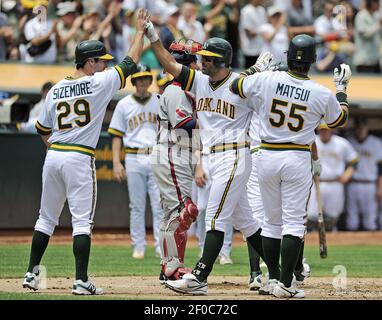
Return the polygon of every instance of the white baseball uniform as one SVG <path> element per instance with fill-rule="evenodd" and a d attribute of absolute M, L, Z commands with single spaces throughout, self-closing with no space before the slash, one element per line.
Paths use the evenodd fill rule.
<path fill-rule="evenodd" d="M 253 215 L 262 222 L 264 218 L 264 209 L 261 197 L 258 175 L 258 152 L 260 147 L 261 141 L 259 135 L 259 116 L 254 112 L 250 125 L 249 130 L 249 135 L 251 139 L 251 145 L 250 152 L 251 150 L 252 167 L 251 174 L 248 180 L 247 187 L 248 198 L 250 206 L 251 206 Z"/>
<path fill-rule="evenodd" d="M 377 216 L 376 183 L 378 176 L 378 163 L 382 162 L 382 145 L 380 140 L 376 137 L 372 135 L 368 135 L 368 137 L 362 142 L 357 141 L 355 138 L 350 138 L 349 140 L 360 156 L 360 160 L 354 173 L 351 181 L 348 186 L 347 207 L 347 226 L 349 230 L 358 230 L 361 215 L 363 227 L 367 230 L 376 230 L 377 226 Z"/>
<path fill-rule="evenodd" d="M 155 241 L 155 246 L 159 251 L 159 230 L 162 213 L 160 205 L 160 197 L 159 190 L 152 171 L 150 159 L 150 155 L 152 148 L 156 143 L 157 129 L 157 116 L 159 105 L 159 100 L 157 95 L 153 95 L 141 101 L 132 94 L 125 97 L 118 102 L 113 114 L 108 131 L 112 136 L 122 138 L 125 154 L 125 166 L 129 196 L 130 216 L 130 233 L 133 245 L 136 250 L 144 251 L 146 247 L 145 235 L 146 235 L 145 221 L 146 201 L 146 194 L 150 196 L 151 209 L 153 216 L 153 230 Z"/>
<path fill-rule="evenodd" d="M 206 231 L 215 230 L 226 232 L 228 227 L 232 226 L 243 233 L 246 238 L 254 234 L 260 228 L 260 222 L 253 218 L 245 189 L 250 174 L 251 164 L 249 145 L 248 127 L 253 113 L 252 107 L 237 96 L 232 94 L 229 90 L 229 85 L 233 79 L 237 77 L 237 73 L 230 72 L 225 79 L 215 84 L 211 83 L 208 75 L 183 67 L 181 74 L 178 78 L 182 80 L 182 88 L 195 94 L 196 100 L 196 107 L 202 145 L 209 148 L 210 152 L 208 156 L 210 169 L 211 183 L 210 193 L 206 210 Z"/>
<path fill-rule="evenodd" d="M 343 184 L 338 181 L 338 178 L 342 176 L 348 166 L 353 166 L 358 163 L 359 160 L 358 155 L 348 140 L 336 135 L 332 135 L 330 139 L 327 143 L 323 143 L 318 135 L 316 138 L 316 142 L 318 153 L 322 168 L 320 179 L 320 188 L 323 211 L 328 217 L 338 219 L 344 209 L 345 199 L 345 189 Z M 308 208 L 308 214 L 311 219 L 316 220 L 318 215 L 318 207 L 315 188 L 313 184 L 312 191 L 312 195 L 310 198 Z"/>
<path fill-rule="evenodd" d="M 259 133 L 261 140 L 260 149 L 258 153 L 258 170 L 261 195 L 263 202 L 265 213 L 262 229 L 262 235 L 271 238 L 280 239 L 286 234 L 303 238 L 305 231 L 306 209 L 313 181 L 310 148 L 315 138 L 314 131 L 322 118 L 331 128 L 343 124 L 347 116 L 334 95 L 326 88 L 305 77 L 299 77 L 290 72 L 278 71 L 266 71 L 241 78 L 237 84 L 238 94 L 252 103 L 259 115 L 260 121 L 260 129 Z"/>
<path fill-rule="evenodd" d="M 199 212 L 197 223 L 197 232 L 199 248 L 203 249 L 206 233 L 206 224 L 205 226 L 206 211 L 213 177 L 212 177 L 210 172 L 209 155 L 209 147 L 202 148 L 202 155 L 201 162 L 205 173 L 207 177 L 206 184 L 202 187 L 196 186 L 197 193 L 196 200 L 197 205 Z M 230 256 L 232 248 L 233 227 L 228 227 L 224 235 L 224 240 L 223 245 L 220 252 L 226 256 Z"/>
<path fill-rule="evenodd" d="M 34 229 L 51 236 L 58 222 L 66 199 L 72 216 L 73 236 L 83 234 L 91 235 L 97 194 L 96 172 L 94 154 L 99 137 L 107 105 L 118 89 L 124 87 L 126 77 L 134 71 L 135 64 L 129 57 L 121 63 L 103 72 L 98 72 L 91 76 L 85 76 L 75 79 L 68 77 L 62 80 L 52 87 L 48 94 L 43 108 L 36 124 L 37 131 L 43 135 L 51 135 L 48 141 L 51 145 L 45 159 L 43 170 L 43 184 L 41 201 L 40 214 Z"/>

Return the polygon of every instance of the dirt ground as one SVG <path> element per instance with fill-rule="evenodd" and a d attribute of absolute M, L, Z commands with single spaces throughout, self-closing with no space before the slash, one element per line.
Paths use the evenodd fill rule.
<path fill-rule="evenodd" d="M 305 291 L 307 299 L 332 299 L 336 300 L 357 299 L 382 299 L 382 279 L 362 278 L 350 278 L 344 279 L 340 282 L 334 278 L 322 278 L 314 277 L 307 279 L 302 287 Z M 116 297 L 126 299 L 172 300 L 177 299 L 188 300 L 201 298 L 184 295 L 180 295 L 160 285 L 157 277 L 139 276 L 130 276 L 128 277 L 98 277 L 92 279 L 97 285 L 104 288 L 108 297 Z M 247 277 L 210 276 L 208 284 L 208 295 L 202 299 L 233 300 L 250 300 L 275 299 L 274 297 L 262 296 L 247 289 Z M 327 241 L 329 245 L 382 244 L 382 232 L 337 232 L 327 234 Z M 112 232 L 94 231 L 92 244 L 113 245 L 117 244 L 124 245 L 131 245 L 130 236 L 125 232 Z M 36 292 L 30 292 L 30 294 L 70 294 L 73 279 L 63 278 L 48 278 L 47 283 L 47 289 L 42 289 Z M 0 244 L 15 243 L 30 243 L 32 231 L 0 231 Z M 21 279 L 0 279 L 0 291 L 7 292 L 25 292 L 21 285 Z M 50 243 L 64 244 L 72 242 L 69 230 L 59 230 L 52 238 Z M 318 245 L 318 233 L 308 233 L 305 241 L 309 245 Z M 240 233 L 235 233 L 234 240 L 234 246 L 245 245 Z M 191 235 L 188 245 L 197 246 L 196 238 Z M 148 242 L 153 244 L 152 236 L 148 236 Z"/>
<path fill-rule="evenodd" d="M 93 279 L 97 286 L 104 288 L 106 297 L 112 297 L 128 299 L 171 300 L 182 300 L 201 299 L 199 296 L 180 295 L 170 290 L 159 284 L 157 277 L 143 277 L 131 276 L 129 277 L 98 277 Z M 359 300 L 378 299 L 382 299 L 382 279 L 355 279 L 349 278 L 346 283 L 342 283 L 340 288 L 333 284 L 333 278 L 314 278 L 307 279 L 305 284 L 301 286 L 305 291 L 306 299 L 331 300 L 338 300 L 355 299 Z M 210 276 L 208 284 L 208 295 L 202 299 L 221 300 L 260 300 L 277 299 L 274 297 L 257 295 L 257 292 L 247 290 L 247 277 L 234 277 Z M 49 278 L 47 281 L 47 289 L 42 289 L 36 292 L 27 290 L 27 294 L 44 294 L 55 295 L 70 294 L 73 279 L 61 278 Z M 22 288 L 20 279 L 0 279 L 0 290 L 7 292 L 26 292 L 26 289 Z"/>

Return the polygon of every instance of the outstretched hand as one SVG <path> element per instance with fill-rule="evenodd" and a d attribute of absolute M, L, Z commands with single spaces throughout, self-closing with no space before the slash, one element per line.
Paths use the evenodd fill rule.
<path fill-rule="evenodd" d="M 137 32 L 140 31 L 145 32 L 145 25 L 147 20 L 149 20 L 150 16 L 147 10 L 145 9 L 139 9 L 136 21 L 136 28 Z"/>
<path fill-rule="evenodd" d="M 334 80 L 337 92 L 340 91 L 346 92 L 348 82 L 350 81 L 351 75 L 351 70 L 349 65 L 345 64 L 341 64 L 339 67 L 334 69 Z"/>

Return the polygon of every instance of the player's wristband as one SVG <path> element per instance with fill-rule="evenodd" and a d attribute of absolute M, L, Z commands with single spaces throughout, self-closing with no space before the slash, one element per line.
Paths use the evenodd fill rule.
<path fill-rule="evenodd" d="M 146 37 L 151 41 L 149 42 L 153 43 L 159 40 L 159 37 L 156 31 L 155 30 L 153 25 L 151 21 L 145 24 L 146 32 Z"/>

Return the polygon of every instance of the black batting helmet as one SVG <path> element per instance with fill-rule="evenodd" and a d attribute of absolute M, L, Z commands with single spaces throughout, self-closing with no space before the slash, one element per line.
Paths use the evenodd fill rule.
<path fill-rule="evenodd" d="M 196 54 L 210 57 L 214 58 L 214 62 L 217 67 L 229 67 L 232 61 L 233 50 L 231 44 L 227 41 L 221 38 L 213 37 L 204 42 L 202 50 L 198 51 Z"/>
<path fill-rule="evenodd" d="M 153 77 L 153 75 L 149 66 L 142 64 L 138 64 L 137 67 L 136 72 L 131 75 L 131 81 L 134 86 L 135 84 L 135 79 L 142 77 L 150 77 L 152 81 Z"/>
<path fill-rule="evenodd" d="M 197 42 L 192 40 L 181 39 L 178 41 L 173 41 L 170 46 L 169 49 L 170 52 L 177 62 L 183 65 L 188 66 L 193 62 L 197 61 L 196 53 L 200 50 L 201 50 L 202 46 L 201 44 Z"/>
<path fill-rule="evenodd" d="M 305 34 L 301 34 L 296 36 L 290 41 L 289 48 L 287 52 L 287 58 L 288 62 L 291 61 L 301 62 L 311 64 L 316 61 L 316 46 L 314 38 Z"/>
<path fill-rule="evenodd" d="M 115 58 L 106 52 L 106 49 L 103 43 L 97 40 L 86 40 L 81 42 L 76 46 L 75 53 L 75 64 L 78 65 L 84 64 L 88 59 L 93 58 L 97 58 L 105 60 L 111 60 Z"/>

